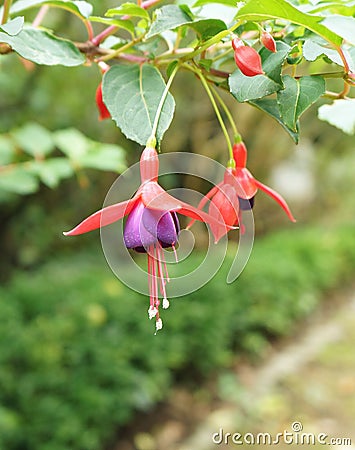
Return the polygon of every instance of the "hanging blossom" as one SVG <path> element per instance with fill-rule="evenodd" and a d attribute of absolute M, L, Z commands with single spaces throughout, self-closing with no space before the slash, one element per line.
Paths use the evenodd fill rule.
<path fill-rule="evenodd" d="M 282 196 L 272 189 L 254 178 L 250 171 L 246 168 L 247 156 L 247 149 L 243 141 L 233 144 L 233 155 L 236 167 L 233 171 L 233 173 L 239 187 L 239 205 L 241 210 L 247 210 L 252 208 L 254 204 L 254 198 L 258 190 L 259 189 L 263 191 L 277 202 L 283 209 L 292 222 L 297 222 L 292 214 L 290 209 Z"/>
<path fill-rule="evenodd" d="M 233 144 L 233 160 L 229 162 L 225 172 L 223 181 L 215 186 L 203 197 L 198 206 L 199 210 L 205 206 L 208 200 L 210 200 L 209 211 L 210 215 L 215 216 L 217 211 L 222 217 L 226 225 L 225 230 L 220 227 L 213 231 L 218 240 L 233 227 L 239 224 L 242 234 L 245 231 L 242 222 L 242 211 L 253 209 L 254 203 L 254 198 L 259 188 L 276 201 L 284 210 L 292 222 L 296 222 L 286 202 L 281 195 L 269 187 L 254 178 L 250 171 L 246 168 L 247 156 L 247 150 L 243 141 Z M 194 219 L 189 223 L 188 228 L 192 226 L 195 221 Z"/>
<path fill-rule="evenodd" d="M 128 215 L 123 235 L 126 248 L 147 254 L 148 262 L 148 278 L 150 302 L 148 313 L 150 319 L 155 318 L 156 330 L 160 330 L 163 325 L 159 310 L 161 296 L 163 310 L 169 307 L 166 290 L 166 284 L 169 280 L 168 272 L 163 249 L 171 247 L 174 251 L 180 229 L 176 212 L 196 220 L 202 221 L 210 225 L 217 241 L 220 234 L 224 232 L 226 226 L 216 214 L 212 216 L 192 206 L 173 197 L 164 190 L 158 183 L 159 162 L 156 150 L 152 147 L 146 147 L 141 156 L 140 163 L 141 184 L 135 195 L 129 200 L 105 207 L 91 215 L 70 231 L 63 233 L 67 236 L 79 235 L 113 223 Z"/>
<path fill-rule="evenodd" d="M 221 216 L 226 226 L 225 228 L 220 227 L 216 228 L 211 224 L 211 228 L 217 240 L 218 240 L 227 233 L 230 229 L 235 228 L 239 222 L 239 200 L 238 193 L 240 194 L 240 188 L 237 184 L 232 167 L 227 167 L 225 172 L 223 181 L 212 188 L 201 200 L 198 206 L 199 209 L 202 209 L 210 199 L 209 210 L 209 214 L 212 216 L 217 218 Z M 194 219 L 189 223 L 188 228 L 192 226 L 195 221 Z"/>

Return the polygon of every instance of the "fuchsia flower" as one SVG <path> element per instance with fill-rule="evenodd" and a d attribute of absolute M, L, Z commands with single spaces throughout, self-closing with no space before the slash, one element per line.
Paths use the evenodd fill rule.
<path fill-rule="evenodd" d="M 263 74 L 262 64 L 260 56 L 257 51 L 253 47 L 245 46 L 242 40 L 236 37 L 232 41 L 232 46 L 234 50 L 234 57 L 236 64 L 243 74 L 249 77 L 252 77 L 258 75 Z"/>
<path fill-rule="evenodd" d="M 233 149 L 233 155 L 236 166 L 233 173 L 237 182 L 237 186 L 239 186 L 239 191 L 238 195 L 239 199 L 239 205 L 241 210 L 253 208 L 254 198 L 259 188 L 276 201 L 285 211 L 291 221 L 296 222 L 286 202 L 281 195 L 269 187 L 256 180 L 246 167 L 247 155 L 247 149 L 243 141 L 234 144 Z"/>
<path fill-rule="evenodd" d="M 253 209 L 254 203 L 254 197 L 260 188 L 276 201 L 285 211 L 291 221 L 296 222 L 286 202 L 280 194 L 255 179 L 246 167 L 247 155 L 247 150 L 245 145 L 242 141 L 233 145 L 233 152 L 235 168 L 228 167 L 225 172 L 223 181 L 212 188 L 199 203 L 198 208 L 203 208 L 210 198 L 209 214 L 215 216 L 214 211 L 218 210 L 224 221 L 227 227 L 223 230 L 220 226 L 215 231 L 212 224 L 211 229 L 214 230 L 214 234 L 218 240 L 230 230 L 228 229 L 240 224 L 241 233 L 244 233 L 244 228 L 242 222 L 242 211 Z M 189 223 L 188 228 L 192 227 L 194 220 Z"/>
<path fill-rule="evenodd" d="M 219 219 L 169 195 L 158 183 L 159 160 L 155 148 L 147 147 L 142 153 L 140 161 L 141 185 L 133 198 L 104 208 L 91 215 L 70 231 L 63 233 L 67 236 L 79 235 L 113 223 L 128 215 L 124 230 L 124 242 L 127 248 L 147 253 L 148 261 L 148 276 L 150 300 L 150 305 L 148 310 L 149 318 L 155 317 L 157 331 L 163 327 L 159 312 L 160 301 L 159 292 L 163 298 L 162 305 L 166 309 L 169 305 L 166 293 L 166 283 L 169 279 L 166 262 L 165 263 L 163 248 L 172 247 L 174 251 L 180 229 L 176 212 L 189 217 L 195 220 L 199 220 L 209 224 L 215 232 L 216 240 L 226 227 Z"/>
<path fill-rule="evenodd" d="M 238 187 L 231 168 L 226 168 L 223 181 L 215 186 L 203 197 L 198 206 L 199 210 L 204 207 L 208 200 L 211 200 L 209 207 L 209 214 L 212 216 L 217 218 L 221 216 L 228 227 L 223 229 L 220 227 L 216 228 L 211 224 L 211 228 L 215 236 L 217 241 L 228 232 L 230 228 L 234 228 L 238 225 L 239 221 L 238 217 L 239 211 L 238 193 L 240 189 Z M 195 222 L 194 220 L 189 223 L 188 228 Z"/>

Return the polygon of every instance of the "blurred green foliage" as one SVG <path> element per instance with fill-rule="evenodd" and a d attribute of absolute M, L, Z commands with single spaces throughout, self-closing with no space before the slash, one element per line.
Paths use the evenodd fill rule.
<path fill-rule="evenodd" d="M 73 256 L 58 256 L 39 270 L 28 273 L 17 271 L 7 285 L 0 287 L 0 448 L 8 450 L 98 450 L 113 439 L 118 427 L 126 424 L 137 410 L 148 410 L 168 393 L 168 388 L 177 376 L 197 382 L 213 371 L 227 367 L 234 361 L 236 351 L 259 355 L 267 348 L 270 337 L 290 333 L 296 320 L 307 317 L 329 290 L 350 280 L 355 262 L 355 237 L 352 226 L 332 229 L 317 227 L 277 233 L 257 241 L 247 269 L 235 283 L 227 286 L 225 279 L 233 255 L 229 255 L 220 273 L 205 287 L 181 299 L 172 300 L 170 309 L 164 312 L 164 329 L 154 337 L 154 324 L 147 319 L 147 299 L 129 290 L 114 278 L 95 248 Z M 193 268 L 199 255 L 189 257 Z"/>

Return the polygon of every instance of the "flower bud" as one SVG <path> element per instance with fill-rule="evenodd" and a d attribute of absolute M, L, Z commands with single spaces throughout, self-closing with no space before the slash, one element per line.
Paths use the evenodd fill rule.
<path fill-rule="evenodd" d="M 111 115 L 103 101 L 102 94 L 102 84 L 101 81 L 97 88 L 96 93 L 96 102 L 99 113 L 99 120 L 103 120 L 111 118 Z"/>
<path fill-rule="evenodd" d="M 257 51 L 253 48 L 248 46 L 240 46 L 235 49 L 234 58 L 236 63 L 238 67 L 245 76 L 252 77 L 256 75 L 259 75 L 264 73 L 262 69 L 261 60 L 260 56 Z"/>
<path fill-rule="evenodd" d="M 269 33 L 265 31 L 263 31 L 261 35 L 261 41 L 265 48 L 266 48 L 272 52 L 276 52 L 277 51 L 276 47 L 276 43 L 272 35 Z"/>

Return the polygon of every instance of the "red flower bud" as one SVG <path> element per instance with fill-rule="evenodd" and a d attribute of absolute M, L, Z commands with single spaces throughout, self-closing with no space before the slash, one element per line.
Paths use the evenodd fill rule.
<path fill-rule="evenodd" d="M 265 31 L 263 31 L 261 37 L 261 41 L 265 48 L 266 48 L 272 52 L 276 52 L 276 43 L 274 39 L 271 34 Z"/>
<path fill-rule="evenodd" d="M 247 46 L 240 46 L 235 49 L 234 58 L 237 65 L 243 74 L 249 77 L 254 77 L 252 76 L 263 74 L 260 55 L 258 53 L 254 48 Z"/>
<path fill-rule="evenodd" d="M 244 44 L 242 40 L 240 38 L 236 37 L 234 38 L 233 38 L 232 42 L 232 46 L 235 51 L 239 48 L 244 46 Z"/>
<path fill-rule="evenodd" d="M 102 94 L 102 84 L 101 81 L 97 88 L 96 93 L 96 101 L 97 107 L 99 111 L 99 120 L 104 120 L 112 117 L 111 116 L 110 113 L 107 108 L 103 101 Z"/>

